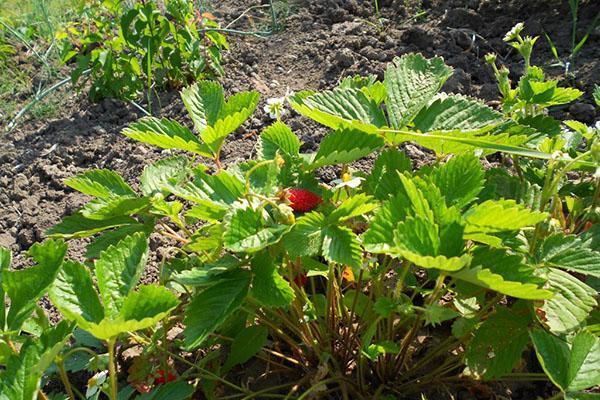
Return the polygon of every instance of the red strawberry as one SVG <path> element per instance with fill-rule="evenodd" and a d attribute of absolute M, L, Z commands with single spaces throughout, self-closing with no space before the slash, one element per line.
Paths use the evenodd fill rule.
<path fill-rule="evenodd" d="M 307 275 L 303 273 L 296 275 L 293 280 L 296 285 L 300 287 L 304 287 L 306 284 L 308 280 Z"/>
<path fill-rule="evenodd" d="M 295 188 L 288 190 L 288 199 L 290 202 L 290 207 L 295 211 L 299 211 L 303 212 L 310 211 L 322 202 L 322 198 L 318 195 L 306 189 Z"/>
<path fill-rule="evenodd" d="M 157 370 L 157 373 L 154 380 L 154 384 L 156 385 L 160 385 L 165 384 L 165 383 L 174 381 L 177 377 L 169 371 L 166 374 L 164 370 Z"/>

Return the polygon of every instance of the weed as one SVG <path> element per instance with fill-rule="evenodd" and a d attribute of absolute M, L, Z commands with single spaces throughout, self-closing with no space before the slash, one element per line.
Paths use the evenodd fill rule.
<path fill-rule="evenodd" d="M 0 99 L 3 103 L 1 120 L 6 121 L 15 115 L 24 102 L 29 98 L 38 99 L 60 76 L 60 65 L 57 48 L 54 37 L 58 26 L 75 17 L 81 2 L 74 0 L 15 1 L 6 0 L 0 3 L 0 49 Z M 25 108 L 32 111 L 35 118 L 54 116 L 58 107 L 51 102 L 34 101 Z M 15 120 L 6 126 L 13 127 Z"/>
<path fill-rule="evenodd" d="M 73 81 L 77 83 L 88 71 L 91 83 L 90 96 L 95 101 L 109 96 L 125 99 L 137 99 L 145 90 L 149 100 L 152 91 L 166 87 L 178 88 L 196 79 L 210 78 L 223 73 L 221 65 L 221 51 L 228 48 L 226 38 L 213 28 L 219 28 L 213 16 L 207 13 L 197 14 L 192 2 L 184 0 L 171 0 L 166 2 L 164 9 L 159 7 L 156 1 L 136 2 L 130 7 L 122 1 L 96 1 L 86 9 L 87 18 L 80 22 L 69 25 L 58 35 L 62 42 L 62 60 L 66 63 L 75 58 L 76 66 L 71 75 Z"/>
<path fill-rule="evenodd" d="M 563 68 L 565 76 L 573 77 L 576 66 L 576 60 L 577 56 L 587 41 L 590 35 L 600 22 L 600 13 L 596 15 L 585 34 L 581 39 L 577 40 L 577 29 L 579 14 L 580 0 L 568 0 L 571 16 L 571 30 L 570 53 L 565 57 L 560 57 L 556 46 L 548 34 L 544 32 L 544 35 L 550 47 L 550 49 L 556 61 L 557 62 L 551 66 L 559 66 Z"/>

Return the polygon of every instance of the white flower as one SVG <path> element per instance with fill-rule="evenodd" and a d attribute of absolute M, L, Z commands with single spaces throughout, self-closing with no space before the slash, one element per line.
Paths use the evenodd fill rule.
<path fill-rule="evenodd" d="M 271 119 L 280 119 L 284 115 L 286 111 L 284 108 L 285 97 L 280 97 L 278 98 L 271 98 L 267 99 L 267 103 L 264 107 L 264 111 L 269 114 Z"/>
<path fill-rule="evenodd" d="M 333 190 L 338 189 L 344 187 L 356 188 L 360 186 L 361 184 L 365 179 L 361 177 L 355 177 L 347 180 L 341 179 L 332 180 L 331 185 L 334 185 Z"/>
<path fill-rule="evenodd" d="M 88 380 L 87 389 L 85 394 L 86 398 L 90 398 L 96 394 L 100 390 L 102 386 L 106 381 L 109 372 L 105 370 L 97 373 L 91 378 Z"/>
<path fill-rule="evenodd" d="M 503 40 L 506 42 L 514 40 L 518 37 L 524 28 L 524 24 L 523 22 L 519 22 L 506 34 Z"/>

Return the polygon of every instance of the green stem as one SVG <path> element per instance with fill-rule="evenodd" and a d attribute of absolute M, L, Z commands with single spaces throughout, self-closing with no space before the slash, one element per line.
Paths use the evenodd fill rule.
<path fill-rule="evenodd" d="M 118 386 L 118 381 L 116 365 L 115 360 L 115 342 L 116 342 L 115 338 L 110 338 L 107 342 L 109 354 L 109 364 L 110 386 L 110 400 L 117 400 Z"/>
<path fill-rule="evenodd" d="M 556 400 L 563 399 L 564 397 L 564 393 L 560 392 L 555 395 L 547 399 L 550 400 Z"/>
<path fill-rule="evenodd" d="M 278 28 L 277 18 L 273 0 L 270 0 L 269 3 L 270 7 L 271 19 L 272 19 L 271 24 L 271 31 L 274 32 L 272 33 L 277 32 Z"/>
<path fill-rule="evenodd" d="M 600 206 L 600 177 L 596 178 L 596 186 L 593 198 L 592 203 L 591 209 L 594 210 L 599 204 Z"/>
<path fill-rule="evenodd" d="M 256 164 L 246 172 L 245 176 L 245 180 L 246 192 L 249 193 L 250 191 L 250 178 L 252 174 L 253 173 L 259 168 L 263 166 L 274 162 L 276 160 L 264 160 Z"/>
<path fill-rule="evenodd" d="M 57 357 L 56 362 L 60 377 L 66 390 L 70 400 L 75 400 L 76 398 L 74 393 L 68 376 L 64 365 L 64 359 L 61 357 Z"/>
<path fill-rule="evenodd" d="M 336 382 L 340 379 L 336 377 L 326 379 L 319 382 L 307 389 L 297 400 L 301 400 L 309 397 L 309 395 L 313 392 L 322 388 L 322 386 L 332 382 Z"/>

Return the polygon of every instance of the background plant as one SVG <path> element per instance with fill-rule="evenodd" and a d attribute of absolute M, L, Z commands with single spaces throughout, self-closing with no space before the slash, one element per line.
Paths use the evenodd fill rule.
<path fill-rule="evenodd" d="M 61 69 L 58 45 L 55 40 L 55 35 L 61 25 L 66 23 L 77 16 L 82 2 L 78 0 L 53 0 L 25 1 L 3 0 L 0 4 L 0 99 L 2 103 L 0 121 L 6 122 L 5 126 L 11 129 L 13 124 L 9 124 L 10 119 L 18 115 L 20 104 L 24 98 L 30 99 L 32 103 L 27 109 L 36 117 L 53 115 L 57 109 L 52 102 L 42 102 L 42 94 L 56 82 L 64 78 Z"/>
<path fill-rule="evenodd" d="M 571 36 L 569 54 L 560 58 L 556 45 L 545 31 L 544 35 L 549 44 L 551 52 L 556 61 L 555 66 L 563 67 L 565 75 L 573 77 L 576 66 L 576 62 L 577 56 L 587 41 L 590 35 L 596 28 L 600 20 L 600 13 L 595 16 L 583 37 L 579 39 L 577 35 L 579 14 L 580 0 L 568 0 L 569 7 L 571 15 Z"/>
<path fill-rule="evenodd" d="M 75 58 L 77 66 L 70 75 L 75 83 L 85 74 L 89 73 L 91 83 L 90 96 L 95 100 L 107 97 L 135 99 L 145 90 L 149 94 L 153 90 L 164 88 L 178 88 L 194 80 L 213 77 L 222 74 L 221 51 L 229 48 L 225 37 L 214 29 L 219 27 L 211 14 L 196 12 L 193 1 L 183 0 L 168 0 L 161 9 L 156 1 L 136 1 L 132 3 L 115 0 L 95 1 L 88 6 L 85 19 L 67 27 L 59 36 L 63 44 L 63 63 Z"/>

